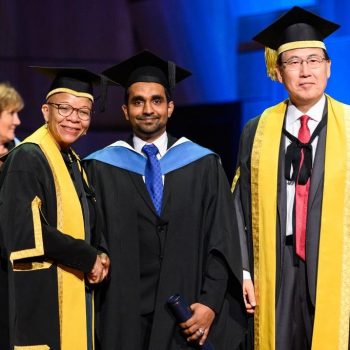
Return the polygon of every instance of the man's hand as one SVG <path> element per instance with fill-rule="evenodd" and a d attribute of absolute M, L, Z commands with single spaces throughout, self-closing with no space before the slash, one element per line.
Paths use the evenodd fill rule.
<path fill-rule="evenodd" d="M 109 258 L 108 257 L 105 253 L 101 253 L 103 254 L 97 255 L 95 263 L 92 269 L 87 275 L 86 277 L 89 283 L 94 284 L 96 284 L 102 282 L 107 275 L 109 270 L 110 262 Z"/>
<path fill-rule="evenodd" d="M 190 306 L 193 313 L 192 317 L 187 321 L 180 324 L 180 326 L 183 330 L 184 333 L 187 337 L 187 342 L 199 341 L 199 344 L 202 345 L 204 344 L 206 339 L 207 339 L 210 328 L 215 317 L 215 313 L 212 309 L 205 305 L 199 303 L 195 303 Z"/>
<path fill-rule="evenodd" d="M 243 297 L 246 309 L 247 314 L 254 314 L 256 304 L 256 300 L 253 282 L 252 281 L 251 279 L 244 279 L 243 282 Z"/>

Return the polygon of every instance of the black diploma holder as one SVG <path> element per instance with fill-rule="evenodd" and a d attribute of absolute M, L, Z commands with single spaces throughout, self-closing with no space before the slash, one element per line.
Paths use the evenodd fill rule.
<path fill-rule="evenodd" d="M 182 298 L 182 296 L 178 294 L 174 294 L 168 299 L 167 304 L 170 309 L 172 312 L 178 324 L 187 321 L 192 316 L 192 312 L 189 306 L 186 301 Z M 206 342 L 201 346 L 198 345 L 198 348 L 202 350 L 215 350 L 211 343 L 207 339 Z"/>

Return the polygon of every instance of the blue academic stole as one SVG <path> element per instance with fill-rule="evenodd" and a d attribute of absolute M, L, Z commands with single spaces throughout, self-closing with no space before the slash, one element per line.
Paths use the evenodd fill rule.
<path fill-rule="evenodd" d="M 125 170 L 133 172 L 143 176 L 145 175 L 145 169 L 147 160 L 144 156 L 132 149 L 121 145 L 111 145 L 91 154 L 84 159 L 87 160 L 97 160 Z M 188 140 L 181 143 L 175 143 L 172 147 L 168 149 L 164 156 L 160 160 L 160 164 L 162 175 L 165 175 L 170 172 L 179 169 L 207 155 L 214 154 L 214 152 L 191 141 Z"/>

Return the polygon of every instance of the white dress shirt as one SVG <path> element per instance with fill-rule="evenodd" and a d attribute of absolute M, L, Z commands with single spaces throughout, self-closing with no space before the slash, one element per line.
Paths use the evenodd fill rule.
<path fill-rule="evenodd" d="M 153 144 L 158 148 L 158 152 L 157 157 L 159 159 L 164 156 L 167 150 L 168 142 L 168 137 L 166 132 L 164 132 L 160 137 L 153 142 L 151 144 Z M 148 157 L 142 152 L 142 148 L 147 144 L 150 144 L 145 141 L 134 135 L 133 138 L 134 150 L 139 153 L 143 155 L 144 157 Z M 164 175 L 162 175 L 163 183 L 164 185 Z M 143 179 L 145 182 L 145 178 L 143 175 Z"/>

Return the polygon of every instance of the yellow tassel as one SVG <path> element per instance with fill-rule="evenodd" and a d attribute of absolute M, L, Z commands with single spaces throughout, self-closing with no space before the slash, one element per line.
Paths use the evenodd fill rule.
<path fill-rule="evenodd" d="M 276 81 L 277 80 L 276 71 L 277 60 L 278 56 L 277 51 L 274 50 L 267 47 L 265 47 L 265 61 L 267 70 L 267 74 L 271 79 Z"/>

